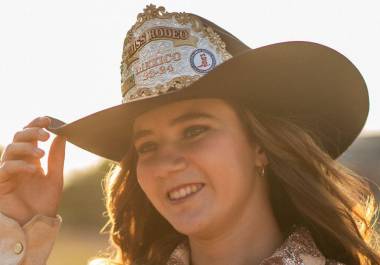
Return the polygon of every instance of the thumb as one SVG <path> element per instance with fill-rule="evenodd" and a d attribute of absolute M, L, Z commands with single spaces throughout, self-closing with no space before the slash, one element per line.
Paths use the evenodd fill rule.
<path fill-rule="evenodd" d="M 48 158 L 48 170 L 47 175 L 52 176 L 56 178 L 62 178 L 63 174 L 65 155 L 65 150 L 66 140 L 64 137 L 60 136 L 56 136 L 51 145 Z"/>

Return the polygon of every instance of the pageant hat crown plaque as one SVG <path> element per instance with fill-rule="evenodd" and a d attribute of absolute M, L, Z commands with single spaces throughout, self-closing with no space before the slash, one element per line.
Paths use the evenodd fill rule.
<path fill-rule="evenodd" d="M 184 88 L 212 70 L 218 65 L 232 57 L 226 50 L 226 46 L 217 33 L 209 26 L 204 26 L 195 16 L 185 13 L 167 13 L 164 7 L 149 5 L 138 15 L 136 23 L 128 32 L 124 42 L 121 69 L 121 84 L 123 103 L 134 101 L 149 97 L 154 97 Z"/>

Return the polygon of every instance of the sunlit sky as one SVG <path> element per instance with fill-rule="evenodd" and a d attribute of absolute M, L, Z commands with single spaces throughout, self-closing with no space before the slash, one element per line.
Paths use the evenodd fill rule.
<path fill-rule="evenodd" d="M 1 118 L 0 145 L 4 146 L 12 140 L 13 134 L 37 116 L 50 115 L 68 122 L 121 102 L 119 69 L 123 42 L 126 33 L 146 4 L 152 3 L 165 6 L 168 11 L 184 11 L 198 14 L 225 28 L 253 48 L 273 43 L 291 40 L 306 40 L 321 43 L 334 48 L 345 55 L 356 65 L 363 75 L 368 85 L 371 104 L 370 114 L 365 127 L 365 132 L 380 130 L 380 76 L 379 72 L 380 52 L 380 5 L 378 0 L 312 0 L 220 1 L 185 1 L 97 0 L 67 0 L 63 1 L 49 0 L 0 0 L 0 112 Z M 97 161 L 98 157 L 68 144 L 66 159 L 66 172 L 86 166 Z M 41 146 L 46 149 L 49 143 Z"/>

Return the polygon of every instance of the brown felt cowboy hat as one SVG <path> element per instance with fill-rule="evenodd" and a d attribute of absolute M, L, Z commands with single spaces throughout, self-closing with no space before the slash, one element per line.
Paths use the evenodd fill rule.
<path fill-rule="evenodd" d="M 297 41 L 278 43 L 258 48 L 251 49 L 230 33 L 204 18 L 191 14 L 166 12 L 164 8 L 149 5 L 138 15 L 136 23 L 127 34 L 124 45 L 121 69 L 123 103 L 119 105 L 103 110 L 67 124 L 55 119 L 48 129 L 52 132 L 66 137 L 68 141 L 91 152 L 115 161 L 120 161 L 131 144 L 131 129 L 135 118 L 142 113 L 164 104 L 179 100 L 210 97 L 226 98 L 237 101 L 258 111 L 275 115 L 296 117 L 300 123 L 321 139 L 321 145 L 334 159 L 345 151 L 361 131 L 367 118 L 369 103 L 366 85 L 359 71 L 345 56 L 330 48 L 316 43 Z"/>

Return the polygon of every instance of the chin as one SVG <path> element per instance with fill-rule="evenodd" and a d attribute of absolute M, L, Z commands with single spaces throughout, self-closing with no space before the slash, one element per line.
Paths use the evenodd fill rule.
<path fill-rule="evenodd" d="M 203 234 L 211 228 L 212 228 L 212 224 L 210 216 L 187 216 L 185 217 L 181 217 L 171 218 L 169 221 L 174 228 L 174 229 L 180 233 L 190 237 L 195 236 L 199 236 Z"/>

